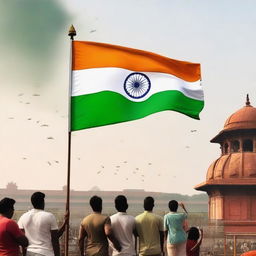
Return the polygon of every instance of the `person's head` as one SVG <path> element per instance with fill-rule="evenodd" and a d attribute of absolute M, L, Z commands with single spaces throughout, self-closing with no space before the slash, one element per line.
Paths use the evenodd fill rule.
<path fill-rule="evenodd" d="M 115 199 L 115 207 L 118 212 L 126 212 L 126 211 L 128 208 L 127 198 L 123 195 L 118 195 Z"/>
<path fill-rule="evenodd" d="M 172 200 L 168 202 L 170 203 L 168 205 L 171 212 L 177 212 L 178 206 L 178 202 L 176 200 Z"/>
<path fill-rule="evenodd" d="M 152 211 L 154 206 L 154 201 L 153 197 L 149 197 L 151 196 L 147 197 L 144 199 L 144 209 L 147 211 Z"/>
<path fill-rule="evenodd" d="M 37 209 L 44 209 L 45 205 L 45 200 L 44 202 L 45 194 L 41 192 L 36 192 L 32 194 L 31 198 L 31 202 L 34 208 Z"/>
<path fill-rule="evenodd" d="M 0 214 L 10 219 L 10 217 L 11 219 L 14 213 L 14 208 L 15 200 L 10 198 L 3 198 L 0 202 Z"/>
<path fill-rule="evenodd" d="M 93 211 L 96 212 L 101 212 L 102 210 L 102 199 L 99 197 L 95 195 L 96 196 L 91 197 L 90 201 L 90 205 Z"/>
<path fill-rule="evenodd" d="M 198 240 L 200 236 L 200 234 L 198 228 L 194 227 L 191 227 L 188 232 L 188 240 Z"/>

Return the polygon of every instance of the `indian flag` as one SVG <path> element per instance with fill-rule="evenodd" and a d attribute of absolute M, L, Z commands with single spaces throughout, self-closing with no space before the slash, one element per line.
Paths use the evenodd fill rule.
<path fill-rule="evenodd" d="M 72 48 L 72 81 L 71 104 L 71 130 L 73 131 L 139 119 L 154 113 L 167 110 L 177 111 L 195 119 L 199 119 L 199 113 L 203 108 L 204 104 L 202 87 L 200 81 L 200 64 L 191 63 L 172 59 L 149 52 L 130 48 L 107 44 L 93 42 L 79 41 L 74 41 Z"/>

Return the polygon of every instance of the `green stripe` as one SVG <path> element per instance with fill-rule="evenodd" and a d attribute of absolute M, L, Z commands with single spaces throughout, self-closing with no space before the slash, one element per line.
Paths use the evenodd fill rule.
<path fill-rule="evenodd" d="M 133 102 L 121 95 L 117 93 L 106 91 L 97 93 L 71 97 L 71 130 L 74 131 L 94 127 L 102 126 L 116 123 L 129 121 L 139 119 L 154 113 L 167 110 L 173 110 L 184 114 L 195 119 L 199 119 L 199 112 L 203 109 L 204 103 L 203 101 L 196 100 L 188 98 L 178 91 L 166 91 L 155 94 L 145 101 L 141 102 Z"/>

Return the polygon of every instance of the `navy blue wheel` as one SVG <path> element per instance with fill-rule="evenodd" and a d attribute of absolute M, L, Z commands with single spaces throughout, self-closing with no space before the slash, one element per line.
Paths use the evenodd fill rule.
<path fill-rule="evenodd" d="M 135 72 L 128 75 L 124 82 L 124 89 L 127 94 L 132 98 L 138 99 L 144 97 L 149 91 L 151 87 L 151 83 L 149 79 L 145 74 L 137 72 Z"/>

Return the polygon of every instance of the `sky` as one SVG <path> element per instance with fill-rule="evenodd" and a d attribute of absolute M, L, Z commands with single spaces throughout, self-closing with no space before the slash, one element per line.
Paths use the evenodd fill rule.
<path fill-rule="evenodd" d="M 67 34 L 72 23 L 78 33 L 75 39 L 115 44 L 154 52 L 175 59 L 200 63 L 205 97 L 205 106 L 200 116 L 201 120 L 195 120 L 181 114 L 170 111 L 160 112 L 136 121 L 83 130 L 72 134 L 71 167 L 71 188 L 75 190 L 88 190 L 96 186 L 103 190 L 144 189 L 150 191 L 187 194 L 191 195 L 198 193 L 193 187 L 205 180 L 207 170 L 211 163 L 220 156 L 220 144 L 211 144 L 210 140 L 222 129 L 226 119 L 233 113 L 245 105 L 246 94 L 249 93 L 251 104 L 256 105 L 255 77 L 256 41 L 255 27 L 256 23 L 256 2 L 252 0 L 157 0 L 92 0 L 58 0 L 0 0 L 0 49 L 1 53 L 0 68 L 0 84 L 1 88 L 0 101 L 0 116 L 1 128 L 0 132 L 1 172 L 0 187 L 4 188 L 8 182 L 14 181 L 22 189 L 61 189 L 66 184 L 68 128 L 68 98 L 70 59 L 70 40 Z"/>

